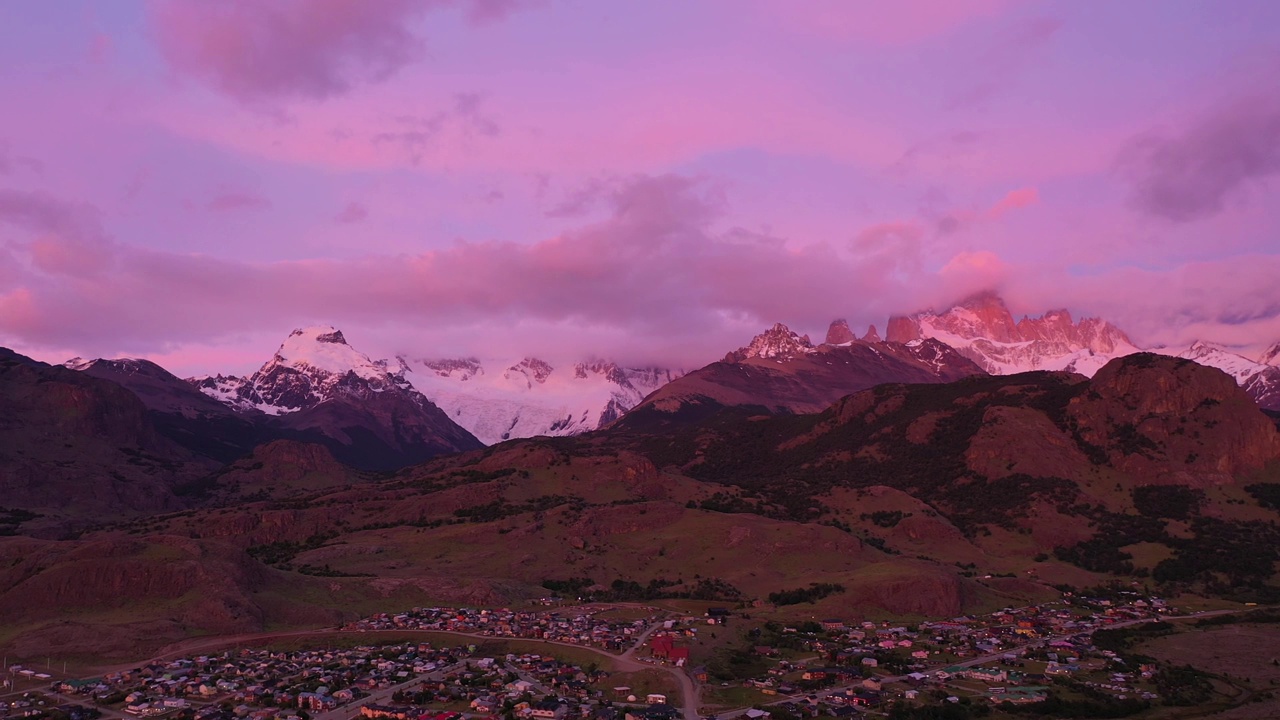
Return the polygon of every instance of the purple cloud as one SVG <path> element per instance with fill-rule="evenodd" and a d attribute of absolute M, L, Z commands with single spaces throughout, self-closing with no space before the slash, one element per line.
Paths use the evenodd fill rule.
<path fill-rule="evenodd" d="M 431 6 L 444 3 L 430 0 L 276 0 L 270 3 L 253 0 L 227 0 L 220 2 L 156 2 L 152 7 L 158 41 L 163 55 L 173 68 L 209 82 L 217 89 L 239 100 L 250 101 L 281 96 L 292 96 L 321 99 L 346 93 L 358 82 L 384 80 L 421 56 L 423 43 L 411 30 L 413 18 Z"/>
<path fill-rule="evenodd" d="M 222 191 L 209 201 L 206 209 L 216 212 L 223 212 L 245 210 L 259 210 L 271 208 L 272 204 L 267 198 L 252 193 L 240 191 Z"/>
<path fill-rule="evenodd" d="M 361 203 L 354 201 L 347 204 L 335 217 L 335 222 L 339 224 L 353 224 L 362 222 L 368 217 L 369 213 L 367 207 Z"/>
<path fill-rule="evenodd" d="M 1258 96 L 1235 101 L 1203 117 L 1179 134 L 1171 135 L 1154 131 L 1133 139 L 1121 153 L 1118 166 L 1131 185 L 1131 202 L 1139 211 L 1177 222 L 1192 221 L 1220 213 L 1228 202 L 1241 197 L 1248 188 L 1280 172 L 1280 96 Z"/>

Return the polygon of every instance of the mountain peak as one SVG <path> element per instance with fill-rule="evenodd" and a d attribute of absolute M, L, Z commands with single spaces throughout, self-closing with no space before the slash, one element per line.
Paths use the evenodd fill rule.
<path fill-rule="evenodd" d="M 873 324 L 869 326 L 866 334 L 861 339 L 865 342 L 874 343 L 878 343 L 882 342 L 882 339 L 878 333 L 876 326 Z"/>
<path fill-rule="evenodd" d="M 1076 322 L 1069 311 L 1061 308 L 1051 310 L 1038 317 L 1024 317 L 1016 322 L 1003 299 L 994 291 L 984 291 L 967 297 L 944 312 L 925 311 L 908 316 L 891 316 L 886 337 L 890 342 L 906 343 L 922 338 L 934 338 L 948 344 L 992 373 L 1005 374 L 1036 370 L 1065 370 L 1091 375 L 1110 359 L 1137 351 L 1128 337 L 1112 324 L 1098 318 L 1085 318 Z"/>
<path fill-rule="evenodd" d="M 832 345 L 839 345 L 853 342 L 856 338 L 845 319 L 837 319 L 831 323 L 826 336 L 825 344 Z"/>
<path fill-rule="evenodd" d="M 754 338 L 749 345 L 731 353 L 725 359 L 731 362 L 752 358 L 772 359 L 779 362 L 815 352 L 808 335 L 799 335 L 780 322 Z"/>

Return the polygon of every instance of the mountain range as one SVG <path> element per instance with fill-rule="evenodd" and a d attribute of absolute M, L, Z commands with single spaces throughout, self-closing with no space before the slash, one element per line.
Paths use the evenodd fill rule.
<path fill-rule="evenodd" d="M 71 369 L 0 353 L 0 612 L 6 619 L 3 649 L 19 656 L 73 652 L 128 658 L 192 636 L 332 625 L 371 607 L 388 611 L 431 604 L 496 605 L 545 595 L 545 583 L 585 579 L 608 588 L 615 580 L 721 603 L 753 603 L 779 591 L 829 582 L 847 589 L 802 611 L 817 616 L 948 617 L 1056 597 L 1062 587 L 1086 588 L 1116 580 L 1153 584 L 1163 596 L 1187 593 L 1253 602 L 1279 600 L 1280 431 L 1228 374 L 1186 359 L 1141 352 L 1110 360 L 1091 377 L 1056 370 L 993 376 L 936 339 L 818 346 L 781 326 L 723 360 L 671 382 L 619 420 L 588 434 L 515 440 L 445 455 L 391 472 L 362 472 L 334 456 L 343 443 L 317 432 L 317 443 L 277 437 L 226 463 L 199 452 L 189 437 L 206 417 L 227 417 L 191 384 L 126 363 Z M 264 378 L 289 376 L 270 367 L 250 386 L 271 409 L 226 410 L 252 427 L 279 432 L 279 421 L 353 398 L 411 392 L 379 378 L 291 377 L 274 388 Z M 868 386 L 823 405 L 819 395 L 844 374 Z M 300 368 L 302 359 L 285 350 L 277 363 Z M 98 376 L 110 371 L 139 390 Z"/>

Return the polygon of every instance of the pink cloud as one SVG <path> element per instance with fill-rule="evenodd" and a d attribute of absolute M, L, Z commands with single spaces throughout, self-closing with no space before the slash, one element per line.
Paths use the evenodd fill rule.
<path fill-rule="evenodd" d="M 990 208 L 986 213 L 989 218 L 995 219 L 1000 217 L 1010 210 L 1028 207 L 1039 202 L 1039 193 L 1036 187 L 1028 187 L 1010 191 Z"/>
<path fill-rule="evenodd" d="M 258 210 L 271 208 L 272 204 L 268 199 L 259 195 L 242 191 L 227 190 L 220 192 L 211 199 L 207 205 L 207 209 L 217 212 L 223 212 L 243 210 Z"/>
<path fill-rule="evenodd" d="M 383 82 L 425 55 L 425 46 L 416 26 L 423 14 L 437 8 L 463 4 L 472 23 L 481 24 L 498 21 L 527 4 L 521 0 L 328 0 L 224 0 L 216 3 L 152 1 L 151 14 L 158 44 L 165 59 L 174 70 L 198 78 L 235 99 L 250 103 L 284 97 L 323 99 L 344 95 L 358 84 Z"/>
<path fill-rule="evenodd" d="M 638 358 L 692 366 L 715 359 L 770 323 L 781 320 L 804 332 L 819 333 L 834 316 L 877 325 L 891 314 L 944 305 L 980 289 L 999 287 L 1029 313 L 1066 305 L 1076 313 L 1102 313 L 1143 342 L 1179 341 L 1192 333 L 1223 342 L 1280 328 L 1280 256 L 1247 257 L 1182 266 L 1167 272 L 1122 269 L 1087 277 L 1068 276 L 1056 267 L 1015 266 L 990 250 L 956 250 L 926 239 L 920 225 L 905 221 L 868 226 L 846 248 L 820 243 L 801 245 L 742 229 L 716 230 L 727 209 L 722 188 L 706 180 L 671 175 L 632 177 L 600 196 L 608 217 L 533 243 L 460 241 L 446 248 L 404 255 L 370 255 L 354 259 L 253 263 L 103 243 L 96 273 L 59 272 L 46 259 L 70 256 L 101 231 L 69 222 L 84 210 L 41 197 L 9 214 L 35 235 L 50 227 L 80 228 L 80 235 L 50 233 L 38 243 L 12 245 L 21 272 L 0 295 L 0 333 L 27 347 L 78 348 L 77 353 L 181 354 L 186 346 L 222 346 L 246 336 L 269 337 L 308 322 L 330 322 L 383 336 L 379 346 L 400 352 L 438 354 L 448 347 L 463 352 L 527 352 L 534 346 L 566 356 L 610 352 L 624 362 Z"/>

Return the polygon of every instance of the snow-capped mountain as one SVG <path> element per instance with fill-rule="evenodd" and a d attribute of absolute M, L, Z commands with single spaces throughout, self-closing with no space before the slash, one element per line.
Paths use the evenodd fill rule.
<path fill-rule="evenodd" d="M 328 326 L 294 330 L 267 364 L 247 378 L 216 375 L 189 380 L 205 394 L 242 411 L 285 416 L 335 398 L 370 398 L 383 395 L 415 398 L 439 408 L 449 419 L 486 444 L 536 435 L 570 435 L 593 430 L 612 421 L 681 372 L 655 368 L 623 368 L 609 362 L 597 361 L 558 369 L 541 359 L 529 357 L 503 362 L 473 358 L 373 360 L 350 346 L 340 331 Z"/>
<path fill-rule="evenodd" d="M 1188 348 L 1181 350 L 1174 348 L 1158 348 L 1153 351 L 1194 361 L 1199 364 L 1220 369 L 1233 377 L 1236 381 L 1262 408 L 1280 410 L 1280 367 L 1253 361 L 1245 357 L 1214 344 L 1196 340 Z M 1263 358 L 1269 357 L 1264 353 Z"/>
<path fill-rule="evenodd" d="M 1076 323 L 1067 310 L 1053 310 L 1038 318 L 1025 317 L 1016 322 L 1001 298 L 993 293 L 982 293 L 971 297 L 943 313 L 928 312 L 890 318 L 886 341 L 906 343 L 923 338 L 934 338 L 952 347 L 993 374 L 1009 374 L 1034 370 L 1065 370 L 1091 376 L 1111 359 L 1137 352 L 1137 348 L 1121 330 L 1100 318 L 1085 318 Z"/>
<path fill-rule="evenodd" d="M 509 439 L 541 435 L 564 436 L 590 431 L 612 422 L 656 389 L 682 375 L 683 371 L 658 368 L 625 368 L 607 361 L 595 361 L 557 368 L 538 358 L 527 357 L 518 360 L 485 361 L 475 358 L 445 359 L 398 359 L 406 369 L 405 379 L 438 405 L 456 422 L 488 445 Z"/>
<path fill-rule="evenodd" d="M 349 345 L 341 331 L 327 325 L 294 330 L 268 362 L 246 379 L 221 375 L 188 379 L 200 392 L 249 416 L 268 417 L 272 428 L 298 436 L 324 436 L 337 457 L 353 465 L 373 469 L 400 467 L 444 453 L 478 448 L 482 444 L 405 379 L 406 366 L 373 360 Z"/>
<path fill-rule="evenodd" d="M 401 367 L 391 372 L 386 361 L 374 361 L 348 344 L 340 330 L 328 326 L 318 326 L 293 331 L 270 360 L 247 379 L 218 375 L 191 379 L 193 383 L 209 396 L 243 410 L 258 410 L 274 416 L 306 409 L 339 395 L 361 395 L 388 391 L 413 392 L 413 388 L 404 379 Z"/>
<path fill-rule="evenodd" d="M 1037 370 L 1064 370 L 1090 376 L 1112 359 L 1140 351 L 1125 333 L 1101 318 L 1085 318 L 1075 323 L 1067 310 L 1052 310 L 1037 318 L 1024 317 L 1016 322 L 1001 298 L 992 292 L 976 294 L 941 314 L 931 311 L 890 318 L 886 339 L 892 342 L 910 343 L 921 338 L 932 338 L 949 345 L 993 374 L 1008 374 Z M 1210 343 L 1197 341 L 1187 348 L 1153 348 L 1153 352 L 1189 359 L 1199 364 L 1220 369 L 1232 376 L 1262 408 L 1280 409 L 1280 342 L 1265 351 L 1258 362 Z M 852 335 L 843 321 L 836 321 L 828 334 L 829 341 Z"/>
<path fill-rule="evenodd" d="M 736 362 L 752 358 L 771 360 L 779 363 L 813 353 L 817 351 L 807 335 L 797 334 L 782 323 L 777 323 L 764 332 L 755 336 L 747 346 L 731 352 L 726 357 L 726 362 Z"/>

